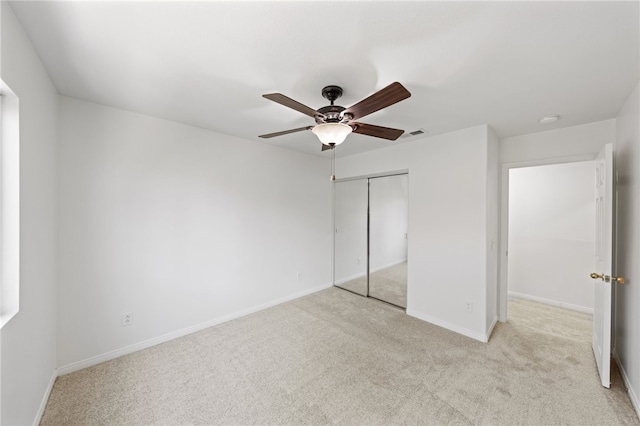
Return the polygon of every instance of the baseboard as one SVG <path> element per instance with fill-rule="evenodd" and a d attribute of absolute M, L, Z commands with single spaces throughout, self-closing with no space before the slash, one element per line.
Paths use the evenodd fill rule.
<path fill-rule="evenodd" d="M 54 370 L 51 378 L 46 390 L 35 418 L 33 425 L 38 426 L 40 423 L 45 410 L 46 406 L 54 385 L 55 381 L 58 376 L 58 371 Z"/>
<path fill-rule="evenodd" d="M 339 280 L 335 281 L 335 285 L 340 285 L 348 282 L 355 279 L 356 279 L 367 276 L 366 275 L 366 271 L 365 273 L 360 273 L 351 275 L 343 278 Z"/>
<path fill-rule="evenodd" d="M 371 273 L 377 272 L 394 266 L 407 262 L 407 259 L 400 259 L 384 265 L 382 265 L 376 268 L 372 268 L 370 272 Z"/>
<path fill-rule="evenodd" d="M 374 273 L 394 266 L 407 262 L 407 259 L 401 259 L 403 260 L 398 260 L 378 267 L 374 269 L 371 269 L 370 273 Z M 359 273 L 348 276 L 336 281 L 334 285 L 340 285 L 352 280 L 363 277 L 367 275 L 366 271 L 363 273 Z"/>
<path fill-rule="evenodd" d="M 576 305 L 535 296 L 528 295 L 516 292 L 508 291 L 508 297 L 532 301 L 553 306 L 588 314 L 593 316 L 593 308 L 583 307 L 585 306 Z"/>
<path fill-rule="evenodd" d="M 186 328 L 169 333 L 96 356 L 57 368 L 58 377 L 67 374 L 89 367 L 144 349 L 194 333 L 216 325 L 254 313 L 301 297 L 332 287 L 333 283 L 328 283 L 300 292 L 290 295 L 259 305 L 249 308 Z"/>
<path fill-rule="evenodd" d="M 430 323 L 446 329 L 471 338 L 483 342 L 488 342 L 488 334 L 483 334 L 448 322 L 413 310 L 407 309 L 406 313 L 411 316 Z"/>
<path fill-rule="evenodd" d="M 614 349 L 612 353 L 615 361 L 617 364 L 623 378 L 629 396 L 633 406 L 639 419 L 640 419 L 640 403 L 638 397 L 635 392 L 631 384 L 627 374 L 620 360 L 616 350 Z"/>
<path fill-rule="evenodd" d="M 494 316 L 493 320 L 487 331 L 486 336 L 486 340 L 484 341 L 488 342 L 490 338 L 494 328 L 498 321 L 498 315 Z"/>

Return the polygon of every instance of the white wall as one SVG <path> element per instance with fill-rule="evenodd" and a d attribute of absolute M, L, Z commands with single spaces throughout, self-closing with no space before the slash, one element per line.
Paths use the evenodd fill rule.
<path fill-rule="evenodd" d="M 60 147 L 59 366 L 86 365 L 82 361 L 212 321 L 331 284 L 331 189 L 328 160 L 100 105 L 60 97 Z M 133 312 L 133 326 L 121 327 L 121 313 Z"/>
<path fill-rule="evenodd" d="M 487 126 L 483 125 L 335 160 L 337 177 L 360 176 L 408 169 L 410 178 L 409 189 L 408 295 L 407 313 L 480 340 L 486 339 L 487 329 L 486 319 L 487 215 Z M 474 302 L 473 312 L 465 311 L 465 301 Z"/>
<path fill-rule="evenodd" d="M 2 394 L 1 398 L 2 414 L 1 423 L 8 425 L 33 424 L 37 419 L 53 377 L 56 365 L 56 298 L 57 190 L 57 152 L 58 96 L 54 87 L 8 3 L 2 0 L 1 50 L 2 62 L 2 77 L 20 99 L 20 175 L 21 183 L 20 246 L 21 266 L 20 311 L 2 330 L 0 337 L 2 350 L 0 371 Z"/>
<path fill-rule="evenodd" d="M 593 312 L 594 287 L 593 280 L 588 276 L 594 269 L 595 235 L 595 210 L 594 161 L 568 163 L 511 169 L 509 177 L 509 235 L 508 278 L 509 294 L 585 312 Z"/>
<path fill-rule="evenodd" d="M 614 146 L 615 164 L 618 176 L 617 189 L 617 259 L 616 274 L 627 278 L 627 284 L 615 286 L 614 353 L 620 364 L 632 401 L 640 417 L 640 334 L 640 160 L 640 101 L 639 86 L 637 86 L 616 118 L 616 137 Z"/>
<path fill-rule="evenodd" d="M 406 236 L 408 224 L 408 175 L 389 176 L 370 179 L 369 184 L 369 203 L 370 217 L 369 244 L 370 256 L 369 263 L 371 272 L 407 261 L 407 240 Z"/>
<path fill-rule="evenodd" d="M 591 155 L 595 156 L 606 143 L 612 143 L 615 135 L 616 119 L 610 119 L 581 125 L 504 138 L 500 142 L 500 163 L 528 162 L 536 160 L 553 159 L 560 159 L 566 157 L 574 157 L 580 155 Z"/>

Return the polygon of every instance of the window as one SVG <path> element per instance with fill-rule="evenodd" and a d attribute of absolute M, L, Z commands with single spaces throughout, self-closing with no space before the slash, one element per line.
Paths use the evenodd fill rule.
<path fill-rule="evenodd" d="M 17 95 L 0 79 L 0 327 L 4 326 L 11 318 L 17 314 L 19 307 L 19 274 L 20 270 L 19 251 L 19 223 L 20 217 L 19 205 L 20 201 L 19 196 L 19 103 Z"/>

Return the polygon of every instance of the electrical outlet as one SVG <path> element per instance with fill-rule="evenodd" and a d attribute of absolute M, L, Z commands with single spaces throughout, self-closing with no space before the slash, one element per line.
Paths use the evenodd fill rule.
<path fill-rule="evenodd" d="M 302 274 L 303 273 L 299 272 L 297 274 L 297 279 L 299 282 L 302 278 Z"/>
<path fill-rule="evenodd" d="M 133 322 L 133 313 L 129 312 L 131 313 L 123 313 L 121 317 L 121 325 L 124 326 L 128 326 L 132 324 Z"/>
<path fill-rule="evenodd" d="M 357 263 L 358 265 L 361 264 L 361 259 L 359 256 L 357 259 Z"/>
<path fill-rule="evenodd" d="M 468 312 L 473 312 L 473 302 L 471 301 L 465 301 L 465 310 Z"/>

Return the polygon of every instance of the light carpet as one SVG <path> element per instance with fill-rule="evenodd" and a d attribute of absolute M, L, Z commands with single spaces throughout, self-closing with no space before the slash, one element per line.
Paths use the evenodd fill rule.
<path fill-rule="evenodd" d="M 615 368 L 611 390 L 601 387 L 590 345 L 591 322 L 586 315 L 525 301 L 510 301 L 509 322 L 497 325 L 489 343 L 485 344 L 408 316 L 400 309 L 335 288 L 329 289 L 56 379 L 43 419 L 42 425 L 70 425 L 313 424 L 382 424 L 597 425 L 640 424 Z"/>

